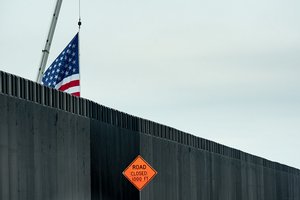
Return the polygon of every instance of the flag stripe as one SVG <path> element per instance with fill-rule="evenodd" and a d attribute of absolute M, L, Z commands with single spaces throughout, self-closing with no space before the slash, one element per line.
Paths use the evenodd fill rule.
<path fill-rule="evenodd" d="M 57 84 L 56 84 L 55 88 L 58 89 L 64 85 L 72 81 L 76 80 L 80 80 L 80 78 L 79 74 L 76 74 L 69 76 L 65 78 L 60 82 Z"/>
<path fill-rule="evenodd" d="M 80 92 L 76 92 L 71 94 L 74 96 L 76 96 L 80 97 Z"/>
<path fill-rule="evenodd" d="M 80 81 L 78 80 L 73 80 L 75 81 L 71 81 L 67 83 L 62 85 L 59 89 L 59 90 L 64 91 L 68 90 L 70 88 L 75 86 L 79 86 L 80 85 Z"/>
<path fill-rule="evenodd" d="M 78 86 L 74 86 L 76 87 L 71 87 L 65 90 L 64 91 L 64 92 L 71 93 L 80 92 L 80 87 Z"/>

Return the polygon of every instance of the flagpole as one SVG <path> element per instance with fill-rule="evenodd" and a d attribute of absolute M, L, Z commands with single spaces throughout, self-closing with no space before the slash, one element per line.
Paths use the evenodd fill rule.
<path fill-rule="evenodd" d="M 37 83 L 41 83 L 42 78 L 47 62 L 50 49 L 53 37 L 57 22 L 60 10 L 62 4 L 62 0 L 57 0 L 57 2 L 55 8 L 55 9 L 50 27 L 48 35 L 44 49 L 42 51 L 42 56 L 41 61 L 38 72 L 37 79 Z"/>
<path fill-rule="evenodd" d="M 80 59 L 81 61 L 80 56 L 80 35 L 79 37 L 80 29 L 82 24 L 81 19 L 81 14 L 80 10 L 81 12 L 81 7 L 80 0 L 78 1 L 79 3 L 79 7 L 78 5 L 79 10 L 79 14 L 78 25 L 78 60 L 79 76 L 80 76 L 81 69 L 80 68 Z M 81 86 L 80 88 L 80 91 L 79 92 L 81 97 Z M 81 80 L 80 83 L 81 85 Z"/>
<path fill-rule="evenodd" d="M 79 20 L 78 25 L 79 25 L 78 36 L 78 63 L 79 77 L 80 77 L 81 70 L 80 67 L 80 59 L 81 61 L 80 56 L 80 36 L 79 35 L 80 31 L 80 27 L 81 23 Z M 80 97 L 81 95 L 81 88 L 80 86 L 80 92 L 79 90 L 80 93 Z M 81 80 L 80 83 L 81 85 Z M 80 22 L 80 26 L 79 24 Z"/>

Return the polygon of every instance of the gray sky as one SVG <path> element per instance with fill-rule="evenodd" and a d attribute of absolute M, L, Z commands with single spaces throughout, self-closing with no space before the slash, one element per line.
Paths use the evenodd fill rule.
<path fill-rule="evenodd" d="M 300 83 L 300 0 L 230 0 L 226 1 L 216 0 L 154 0 L 150 1 L 130 0 L 101 1 L 97 0 L 81 1 L 82 29 L 80 33 L 81 55 L 81 92 L 83 97 L 112 108 L 167 125 L 198 136 L 208 139 L 275 161 L 300 168 Z M 21 76 L 31 80 L 35 80 L 55 4 L 56 0 L 0 0 L 0 70 Z M 78 1 L 64 0 L 58 22 L 48 62 L 50 64 L 77 32 L 78 8 Z"/>

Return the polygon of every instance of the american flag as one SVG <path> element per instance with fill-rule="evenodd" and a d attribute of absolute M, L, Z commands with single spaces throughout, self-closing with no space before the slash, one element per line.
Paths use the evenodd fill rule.
<path fill-rule="evenodd" d="M 62 52 L 59 55 L 46 71 L 44 72 L 42 80 L 42 84 L 49 87 L 57 89 L 61 91 L 69 93 L 75 96 L 80 96 L 80 87 L 79 64 L 79 55 L 78 36 L 78 32 L 75 36 Z"/>

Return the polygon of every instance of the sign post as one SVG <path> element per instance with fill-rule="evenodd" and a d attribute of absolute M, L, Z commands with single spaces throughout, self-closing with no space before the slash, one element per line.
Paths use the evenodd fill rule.
<path fill-rule="evenodd" d="M 123 171 L 123 175 L 140 191 L 139 194 L 141 200 L 141 190 L 156 176 L 157 172 L 154 168 L 152 168 L 139 154 L 132 163 Z"/>

